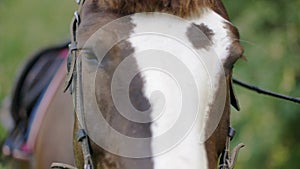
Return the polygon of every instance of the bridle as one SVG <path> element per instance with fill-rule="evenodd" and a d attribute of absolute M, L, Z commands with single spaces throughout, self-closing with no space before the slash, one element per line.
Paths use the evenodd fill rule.
<path fill-rule="evenodd" d="M 87 136 L 86 122 L 84 116 L 83 101 L 82 80 L 82 76 L 81 72 L 82 64 L 81 59 L 78 54 L 79 50 L 77 44 L 77 31 L 81 21 L 80 15 L 82 7 L 86 0 L 76 0 L 76 2 L 79 6 L 78 10 L 74 14 L 71 24 L 70 28 L 71 36 L 71 42 L 69 46 L 68 67 L 68 72 L 66 82 L 64 88 L 64 92 L 69 88 L 71 93 L 73 97 L 74 108 L 78 122 L 77 140 L 81 145 L 81 147 L 84 159 L 84 169 L 94 169 L 90 148 L 88 134 Z"/>
<path fill-rule="evenodd" d="M 84 169 L 94 169 L 89 142 L 89 139 L 87 134 L 86 123 L 84 118 L 83 101 L 82 80 L 81 69 L 81 59 L 78 54 L 79 50 L 77 44 L 77 38 L 76 40 L 77 31 L 81 21 L 80 14 L 85 0 L 75 0 L 79 6 L 78 10 L 74 14 L 74 16 L 72 20 L 70 29 L 71 35 L 71 42 L 69 45 L 68 68 L 68 72 L 64 89 L 65 92 L 69 89 L 73 97 L 74 108 L 78 121 L 77 141 L 81 144 L 81 148 L 83 153 L 84 161 Z M 235 134 L 235 130 L 231 126 L 228 130 L 228 134 L 226 140 L 226 144 L 224 149 L 220 157 L 218 169 L 233 169 L 235 165 L 237 158 L 238 153 L 241 148 L 244 147 L 244 144 L 240 143 L 230 152 L 230 143 L 233 138 Z M 256 87 L 250 86 L 246 84 L 234 79 L 233 82 L 237 84 L 253 90 L 253 89 L 261 93 L 267 94 L 269 92 L 262 92 L 265 91 Z M 59 163 L 55 163 L 50 167 L 55 168 L 74 168 L 64 164 Z M 281 95 L 280 99 L 281 98 L 293 101 L 300 103 L 300 99 L 296 98 L 288 99 Z M 272 96 L 276 97 L 273 92 Z"/>
<path fill-rule="evenodd" d="M 78 120 L 77 141 L 81 144 L 81 148 L 83 153 L 84 161 L 84 169 L 94 169 L 89 142 L 89 138 L 87 134 L 86 123 L 84 118 L 83 101 L 82 80 L 81 69 L 81 59 L 78 54 L 80 50 L 77 45 L 77 31 L 79 26 L 81 22 L 80 14 L 85 0 L 75 0 L 78 5 L 79 5 L 78 9 L 74 14 L 71 24 L 70 28 L 71 36 L 71 44 L 70 42 L 69 47 L 68 63 L 67 65 L 68 71 L 64 87 L 64 91 L 69 90 L 73 97 L 74 109 Z M 230 154 L 230 141 L 234 138 L 235 131 L 233 128 L 229 128 L 228 133 L 226 140 L 226 145 L 220 158 L 219 169 L 233 169 L 235 165 L 238 153 L 241 148 L 244 147 L 244 144 L 240 144 L 235 147 Z M 72 168 L 72 167 L 64 164 L 58 163 L 53 163 L 51 167 L 54 168 Z"/>
<path fill-rule="evenodd" d="M 232 139 L 233 139 L 235 134 L 235 130 L 233 128 L 229 127 L 228 134 L 226 140 L 226 144 L 224 149 L 222 153 L 220 158 L 219 163 L 218 169 L 233 169 L 235 166 L 237 159 L 238 154 L 240 149 L 244 147 L 245 145 L 242 143 L 238 144 L 236 147 L 235 146 L 231 152 L 230 151 L 230 143 Z"/>
<path fill-rule="evenodd" d="M 79 7 L 74 13 L 74 17 L 72 19 L 70 27 L 70 40 L 68 57 L 67 66 L 67 73 L 66 80 L 64 86 L 64 93 L 69 89 L 70 92 L 73 97 L 73 105 L 74 109 L 78 122 L 78 129 L 76 133 L 77 135 L 77 140 L 81 145 L 81 149 L 83 154 L 84 160 L 84 169 L 94 169 L 94 167 L 91 155 L 91 151 L 89 143 L 89 139 L 87 134 L 86 123 L 84 116 L 83 101 L 82 80 L 82 76 L 81 72 L 82 64 L 80 56 L 79 58 L 79 53 L 80 49 L 78 48 L 77 41 L 77 31 L 79 26 L 81 22 L 80 14 L 85 0 L 75 0 Z M 71 169 L 75 169 L 77 168 L 61 163 L 52 163 L 51 168 Z"/>

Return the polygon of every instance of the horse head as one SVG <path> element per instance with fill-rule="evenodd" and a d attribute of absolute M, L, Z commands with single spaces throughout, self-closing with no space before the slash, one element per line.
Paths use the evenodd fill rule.
<path fill-rule="evenodd" d="M 79 13 L 80 23 L 76 32 L 76 39 L 79 51 L 77 62 L 82 67 L 76 70 L 77 74 L 81 74 L 81 85 L 75 79 L 75 88 L 83 88 L 80 95 L 76 89 L 75 95 L 82 103 L 81 109 L 84 113 L 83 117 L 79 117 L 75 123 L 75 131 L 79 128 L 86 128 L 91 151 L 91 155 L 95 168 L 123 169 L 154 168 L 195 168 L 212 169 L 217 167 L 218 159 L 226 146 L 230 121 L 230 103 L 237 105 L 231 89 L 231 79 L 233 64 L 242 56 L 243 50 L 240 44 L 238 30 L 230 23 L 226 10 L 220 0 L 87 0 L 82 3 Z M 84 156 L 80 144 L 75 140 L 75 150 L 77 167 L 83 168 Z"/>

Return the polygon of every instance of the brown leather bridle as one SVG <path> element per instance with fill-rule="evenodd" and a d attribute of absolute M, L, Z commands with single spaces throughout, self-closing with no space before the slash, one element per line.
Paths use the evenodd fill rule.
<path fill-rule="evenodd" d="M 68 69 L 67 79 L 65 84 L 64 91 L 65 91 L 72 85 L 70 89 L 71 93 L 72 93 L 73 97 L 74 108 L 78 122 L 77 141 L 81 144 L 81 148 L 83 153 L 84 161 L 84 169 L 94 169 L 89 143 L 89 139 L 87 134 L 86 123 L 84 116 L 84 108 L 83 104 L 82 77 L 81 71 L 82 65 L 81 59 L 78 54 L 79 50 L 77 46 L 77 31 L 81 21 L 80 16 L 81 10 L 85 0 L 76 0 L 76 2 L 79 6 L 78 10 L 74 14 L 71 24 L 70 28 L 71 36 L 71 42 L 69 46 Z"/>

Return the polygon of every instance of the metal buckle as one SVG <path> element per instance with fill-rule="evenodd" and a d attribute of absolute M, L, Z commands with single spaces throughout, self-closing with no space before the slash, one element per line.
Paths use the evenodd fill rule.
<path fill-rule="evenodd" d="M 75 18 L 77 22 L 77 25 L 81 24 L 80 23 L 80 17 L 78 11 L 75 11 L 74 14 Z"/>
<path fill-rule="evenodd" d="M 74 1 L 78 4 L 80 4 L 81 0 L 76 0 Z"/>
<path fill-rule="evenodd" d="M 83 142 L 81 141 L 87 137 L 86 131 L 83 129 L 79 129 L 77 132 L 77 141 L 79 142 Z"/>
<path fill-rule="evenodd" d="M 233 138 L 235 134 L 235 130 L 233 128 L 229 127 L 228 134 L 226 142 L 226 145 L 221 156 L 220 163 L 218 169 L 233 169 L 235 166 L 237 159 L 238 154 L 241 148 L 243 148 L 245 145 L 242 143 L 239 144 L 233 148 L 231 152 L 230 151 L 230 142 Z"/>
<path fill-rule="evenodd" d="M 236 132 L 235 129 L 234 129 L 231 127 L 229 127 L 228 135 L 230 138 L 231 141 L 234 137 Z"/>

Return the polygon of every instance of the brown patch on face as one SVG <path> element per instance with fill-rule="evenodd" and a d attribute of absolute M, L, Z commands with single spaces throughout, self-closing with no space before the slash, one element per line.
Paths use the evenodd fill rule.
<path fill-rule="evenodd" d="M 213 37 L 214 33 L 211 29 L 206 26 L 208 25 L 206 25 L 202 23 L 203 24 L 197 25 L 196 25 L 207 37 L 211 42 L 212 39 L 212 35 Z"/>
<path fill-rule="evenodd" d="M 225 146 L 227 134 L 228 134 L 228 129 L 230 125 L 230 108 L 229 89 L 229 85 L 231 77 L 232 76 L 227 76 L 226 79 L 226 86 L 221 86 L 220 90 L 226 90 L 226 101 L 223 113 L 220 121 L 217 127 L 214 132 L 205 143 L 208 161 L 209 161 L 208 167 L 209 169 L 213 169 L 217 168 L 219 155 L 221 154 Z M 211 122 L 214 121 L 213 116 L 214 116 L 213 111 L 215 106 L 218 106 L 216 105 L 210 105 L 210 109 L 211 111 L 209 114 L 208 121 L 206 125 L 207 126 L 206 128 L 212 125 Z"/>
<path fill-rule="evenodd" d="M 101 63 L 101 67 L 98 71 L 95 83 L 97 84 L 96 89 L 96 97 L 98 106 L 103 116 L 112 128 L 113 128 L 120 133 L 126 136 L 136 138 L 151 138 L 152 134 L 150 128 L 152 123 L 140 123 L 131 121 L 122 116 L 115 106 L 112 94 L 112 90 L 116 90 L 125 92 L 129 86 L 129 93 L 130 103 L 135 109 L 146 112 L 148 116 L 148 121 L 151 121 L 150 112 L 151 114 L 150 104 L 143 94 L 144 81 L 139 73 L 132 79 L 130 84 L 125 84 L 128 78 L 127 74 L 131 74 L 132 71 L 138 70 L 138 68 L 135 60 L 131 60 L 127 68 L 126 72 L 122 72 L 122 76 L 118 78 L 116 88 L 112 88 L 112 79 L 115 72 L 120 63 L 129 57 L 134 51 L 129 42 L 124 41 L 113 47 L 107 54 Z M 104 159 L 105 163 L 104 162 L 101 167 L 105 167 L 103 164 L 110 164 L 107 168 L 116 162 L 117 162 L 116 168 L 132 169 L 149 168 L 153 168 L 152 158 L 136 159 L 115 156 L 108 153 L 105 153 Z M 147 152 L 151 155 L 151 142 L 143 142 L 142 145 L 135 145 L 135 147 L 128 147 L 129 150 Z M 118 146 L 122 140 L 111 140 L 111 143 Z M 140 112 L 133 111 L 132 114 Z M 118 93 L 115 97 L 119 97 Z M 128 110 L 121 109 L 124 111 L 129 111 Z M 128 108 L 126 105 L 124 108 Z"/>
<path fill-rule="evenodd" d="M 204 24 L 203 23 L 199 25 L 194 24 L 188 28 L 186 35 L 188 36 L 190 42 L 193 44 L 194 48 L 199 49 L 208 49 L 212 44 L 212 40 L 211 42 L 212 37 L 214 34 L 215 33 Z"/>
<path fill-rule="evenodd" d="M 116 69 L 124 59 L 128 58 L 134 51 L 130 43 L 126 41 L 122 41 L 111 48 L 108 48 L 111 44 L 117 38 L 119 34 L 124 35 L 130 35 L 135 25 L 133 25 L 129 18 L 127 21 L 115 23 L 107 33 L 101 34 L 101 40 L 93 45 L 92 51 L 97 57 L 97 53 L 103 49 L 110 49 L 101 62 L 100 66 L 97 71 L 95 82 L 92 82 L 96 84 L 94 98 L 96 93 L 97 105 L 105 119 L 110 125 L 113 128 L 124 135 L 136 138 L 147 138 L 152 136 L 151 129 L 150 130 L 151 123 L 137 123 L 129 120 L 122 116 L 115 107 L 112 95 L 111 82 Z M 82 13 L 82 22 L 78 31 L 78 41 L 79 47 L 83 47 L 89 37 L 101 27 L 106 24 L 120 17 L 122 15 L 102 8 L 98 10 L 95 7 L 95 1 L 88 1 L 83 8 Z M 121 157 L 110 153 L 104 150 L 91 140 L 92 157 L 96 168 L 107 169 L 117 169 L 121 168 L 126 169 L 137 169 L 144 168 L 153 169 L 153 163 L 151 158 L 136 159 Z M 131 82 L 129 91 L 130 101 L 135 108 L 139 110 L 145 110 L 150 109 L 150 104 L 143 94 L 144 81 L 140 74 L 137 74 Z M 132 150 L 149 152 L 151 154 L 151 142 L 146 142 L 139 146 L 127 148 Z M 79 168 L 83 168 L 82 163 L 82 156 L 80 147 L 75 141 L 75 150 L 77 155 L 76 160 Z M 83 79 L 83 92 L 86 96 L 84 100 L 88 100 L 93 95 L 87 96 L 90 91 L 91 84 Z M 133 59 L 130 63 L 130 67 L 124 73 L 138 70 L 137 62 Z M 89 75 L 87 71 L 88 69 L 87 64 L 83 64 L 83 70 L 82 74 L 83 78 L 87 77 Z M 115 140 L 111 139 L 111 144 L 118 146 L 122 140 Z M 94 110 L 88 109 L 89 105 L 85 105 L 85 112 L 99 112 Z M 118 83 L 121 84 L 126 80 L 121 77 Z M 96 121 L 88 121 L 85 123 L 93 125 Z M 147 113 L 150 122 L 151 116 L 150 118 L 151 109 Z M 99 115 L 95 114 L 95 118 Z M 120 85 L 121 89 L 124 86 Z"/>
<path fill-rule="evenodd" d="M 239 40 L 239 33 L 236 27 L 235 27 L 229 23 L 227 23 L 226 27 L 228 30 L 228 34 L 232 40 L 233 41 L 229 48 L 227 50 L 229 51 L 229 55 L 226 59 L 224 63 L 224 66 L 226 78 L 226 86 L 222 86 L 224 87 L 220 90 L 226 90 L 226 101 L 224 110 L 221 119 L 217 128 L 209 139 L 205 142 L 206 150 L 209 161 L 209 167 L 210 169 L 217 168 L 217 164 L 219 155 L 220 155 L 225 147 L 226 142 L 226 138 L 228 134 L 228 129 L 230 125 L 230 102 L 234 99 L 230 90 L 232 86 L 231 85 L 232 71 L 234 63 L 242 56 L 243 52 L 243 47 L 240 45 Z M 213 115 L 209 114 L 208 122 L 207 126 L 209 126 L 209 119 L 213 118 Z M 228 18 L 227 13 L 222 14 Z M 238 107 L 237 102 L 236 100 L 236 107 Z M 212 110 L 214 105 L 212 105 L 211 104 Z M 222 12 L 226 12 L 225 10 Z"/>

